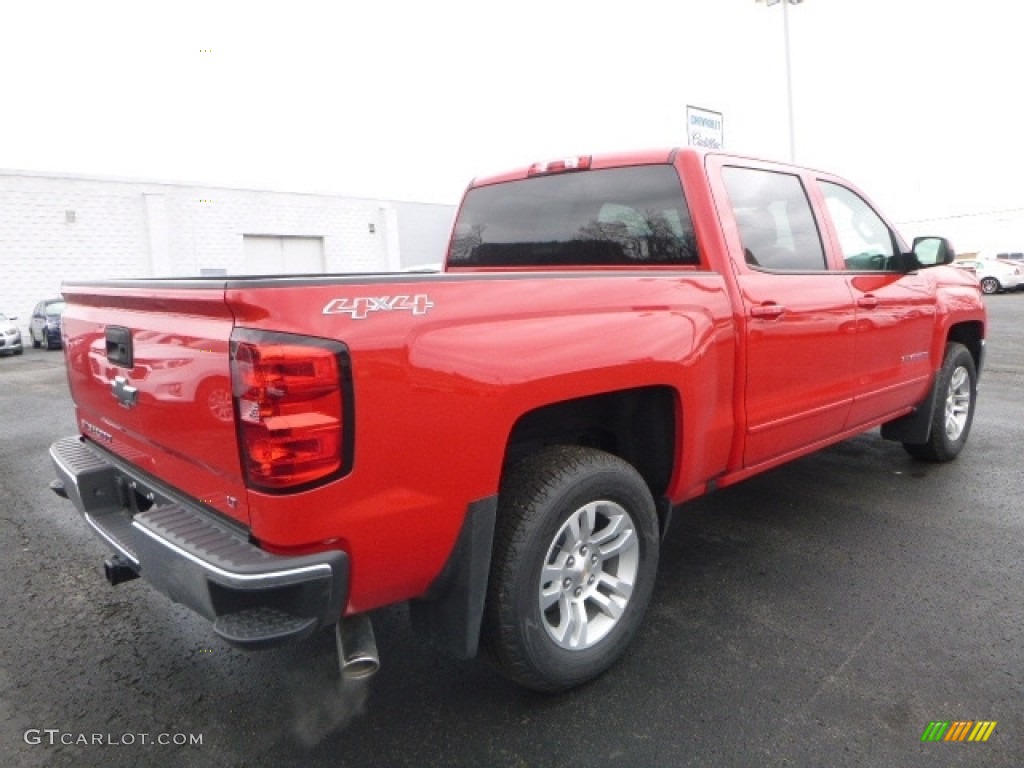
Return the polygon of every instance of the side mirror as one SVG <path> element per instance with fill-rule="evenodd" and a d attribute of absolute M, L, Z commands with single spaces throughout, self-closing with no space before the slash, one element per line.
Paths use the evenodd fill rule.
<path fill-rule="evenodd" d="M 934 266 L 951 264 L 955 258 L 955 251 L 949 240 L 943 237 L 928 236 L 915 238 L 913 242 L 913 250 L 911 262 L 916 261 L 916 266 L 923 268 Z"/>

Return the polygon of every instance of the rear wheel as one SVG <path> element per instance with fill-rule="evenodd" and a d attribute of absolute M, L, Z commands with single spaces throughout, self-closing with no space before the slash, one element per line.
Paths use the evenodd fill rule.
<path fill-rule="evenodd" d="M 977 374 L 974 360 L 967 348 L 958 343 L 950 342 L 946 347 L 943 364 L 936 378 L 936 402 L 928 441 L 920 444 L 903 443 L 906 451 L 916 458 L 934 462 L 944 462 L 952 460 L 960 453 L 967 441 L 973 419 L 977 393 Z"/>
<path fill-rule="evenodd" d="M 37 349 L 41 346 L 41 342 L 36 339 L 34 334 L 30 329 L 30 337 L 32 342 L 33 348 Z"/>
<path fill-rule="evenodd" d="M 502 484 L 483 635 L 485 647 L 505 675 L 528 688 L 551 691 L 566 689 L 592 679 L 607 669 L 623 654 L 639 626 L 653 590 L 658 558 L 658 524 L 653 499 L 644 481 L 632 466 L 611 454 L 581 447 L 554 447 L 536 453 L 510 471 Z"/>
<path fill-rule="evenodd" d="M 985 277 L 980 282 L 982 292 L 989 295 L 997 293 L 1000 290 L 1001 286 L 998 280 L 993 277 Z"/>

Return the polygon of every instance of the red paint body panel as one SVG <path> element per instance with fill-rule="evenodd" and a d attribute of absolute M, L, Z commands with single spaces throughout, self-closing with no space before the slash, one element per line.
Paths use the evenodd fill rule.
<path fill-rule="evenodd" d="M 394 594 L 419 595 L 440 570 L 454 542 L 468 504 L 496 493 L 506 444 L 517 419 L 532 410 L 562 400 L 643 386 L 669 386 L 693 406 L 692 453 L 702 461 L 687 465 L 676 479 L 676 486 L 694 485 L 725 470 L 731 427 L 731 378 L 734 336 L 723 278 L 715 274 L 613 274 L 600 277 L 576 273 L 525 277 L 496 276 L 463 279 L 435 276 L 372 285 L 380 295 L 428 293 L 434 306 L 422 319 L 391 311 L 358 321 L 345 314 L 322 315 L 319 310 L 333 301 L 367 294 L 367 284 L 357 279 L 347 283 L 329 279 L 292 288 L 228 289 L 227 302 L 244 319 L 250 306 L 267 308 L 263 315 L 246 323 L 251 328 L 312 334 L 344 340 L 351 353 L 356 407 L 355 463 L 351 475 L 336 483 L 294 497 L 252 493 L 248 495 L 253 535 L 280 548 L 336 539 L 352 558 L 352 608 L 359 611 L 391 600 Z"/>
<path fill-rule="evenodd" d="M 340 548 L 350 557 L 349 614 L 423 595 L 449 558 L 469 504 L 497 494 L 508 439 L 524 414 L 564 401 L 643 387 L 668 388 L 675 396 L 673 472 L 663 496 L 676 503 L 739 479 L 910 411 L 928 392 L 950 329 L 958 323 L 986 321 L 977 286 L 944 266 L 906 275 L 845 272 L 816 184 L 817 172 L 685 149 L 593 158 L 592 169 L 673 162 L 681 178 L 701 258 L 701 266 L 562 270 L 456 269 L 441 275 L 337 276 L 65 285 L 69 380 L 83 434 L 206 506 L 248 527 L 253 539 L 275 553 Z M 216 408 L 215 383 L 223 386 L 230 374 L 229 341 L 235 327 L 341 341 L 351 357 L 354 463 L 346 476 L 300 493 L 268 493 L 245 488 L 233 418 Z M 808 188 L 831 269 L 806 276 L 755 270 L 743 261 L 743 247 L 719 170 L 725 162 L 798 174 Z M 128 371 L 107 364 L 103 335 L 108 325 L 130 328 L 136 345 L 136 366 Z M 111 394 L 119 374 L 140 391 L 139 407 L 126 410 Z M 527 167 L 474 182 L 471 188 L 526 179 Z"/>

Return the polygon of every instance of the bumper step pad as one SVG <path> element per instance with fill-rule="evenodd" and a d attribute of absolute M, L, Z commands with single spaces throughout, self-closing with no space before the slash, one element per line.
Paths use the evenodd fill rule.
<path fill-rule="evenodd" d="M 263 646 L 273 646 L 287 640 L 300 639 L 312 633 L 318 623 L 316 618 L 297 617 L 277 609 L 265 606 L 246 609 L 218 617 L 213 626 L 215 633 L 231 644 L 253 649 Z"/>
<path fill-rule="evenodd" d="M 264 648 L 309 636 L 319 626 L 333 626 L 343 613 L 348 591 L 348 554 L 334 549 L 292 556 L 271 553 L 250 540 L 250 532 L 153 479 L 139 474 L 137 469 L 119 457 L 76 436 L 56 441 L 49 450 L 59 481 L 52 487 L 69 498 L 95 532 L 113 548 L 127 567 L 175 602 L 181 603 L 213 623 L 216 635 L 241 648 Z M 151 508 L 139 511 L 124 498 L 136 483 L 150 489 Z M 111 584 L 124 580 L 115 559 L 110 560 Z"/>

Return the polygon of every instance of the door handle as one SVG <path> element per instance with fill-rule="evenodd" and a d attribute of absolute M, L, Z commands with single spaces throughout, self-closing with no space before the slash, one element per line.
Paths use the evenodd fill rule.
<path fill-rule="evenodd" d="M 768 319 L 775 319 L 781 316 L 785 311 L 785 306 L 771 302 L 767 302 L 760 305 L 755 306 L 751 308 L 751 315 L 753 318 Z"/>
<path fill-rule="evenodd" d="M 879 303 L 879 301 L 877 297 L 871 294 L 865 294 L 857 299 L 857 306 L 869 309 L 873 309 L 877 307 Z"/>

